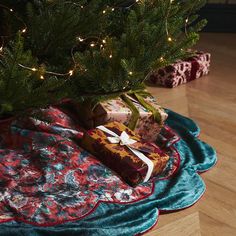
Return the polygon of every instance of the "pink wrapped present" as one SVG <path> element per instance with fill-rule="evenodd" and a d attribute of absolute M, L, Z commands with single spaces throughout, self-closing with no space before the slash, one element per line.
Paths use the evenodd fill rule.
<path fill-rule="evenodd" d="M 97 126 L 105 124 L 109 122 L 116 121 L 122 123 L 127 126 L 128 126 L 132 116 L 131 110 L 125 102 L 120 98 L 115 98 L 117 99 L 112 99 L 101 103 L 97 105 L 93 112 L 90 111 L 85 107 L 78 106 L 79 113 L 80 119 L 84 125 L 88 129 L 97 127 Z M 144 141 L 154 142 L 155 141 L 163 126 L 164 122 L 167 118 L 167 114 L 163 108 L 159 105 L 158 105 L 156 100 L 151 96 L 145 97 L 145 102 L 146 102 L 156 109 L 161 120 L 158 122 L 155 121 L 153 114 L 134 99 L 129 97 L 132 102 L 139 112 L 139 118 L 137 122 L 136 126 L 134 130 Z"/>
<path fill-rule="evenodd" d="M 180 60 L 175 63 L 160 69 L 156 71 L 151 75 L 149 80 L 149 84 L 153 84 L 155 85 L 159 84 L 163 86 L 172 88 L 177 86 L 188 82 L 199 78 L 209 73 L 210 65 L 210 63 L 211 53 L 197 52 L 195 56 L 188 58 L 185 60 Z"/>
<path fill-rule="evenodd" d="M 196 56 L 188 58 L 187 61 L 191 62 L 192 67 L 191 72 L 191 76 L 190 80 L 198 79 L 199 78 L 203 76 L 208 74 L 210 70 L 210 63 L 211 55 L 210 53 L 198 52 L 197 52 Z"/>

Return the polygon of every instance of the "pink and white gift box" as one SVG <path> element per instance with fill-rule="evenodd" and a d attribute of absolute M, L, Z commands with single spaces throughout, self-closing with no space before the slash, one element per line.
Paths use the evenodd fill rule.
<path fill-rule="evenodd" d="M 153 72 L 148 81 L 150 85 L 163 85 L 161 86 L 172 88 L 199 78 L 203 76 L 208 74 L 210 70 L 210 65 L 211 53 L 197 52 L 195 56 L 188 58 L 185 60 L 180 60 L 175 63 L 165 67 Z"/>
<path fill-rule="evenodd" d="M 80 112 L 80 119 L 84 126 L 89 129 L 97 127 L 97 126 L 105 124 L 109 122 L 116 121 L 122 123 L 128 127 L 129 122 L 131 118 L 132 114 L 131 110 L 121 98 L 117 98 L 113 99 L 103 102 L 99 103 L 93 111 L 86 111 L 86 107 L 77 107 Z M 157 137 L 160 132 L 162 127 L 163 127 L 164 123 L 168 116 L 164 109 L 162 108 L 152 96 L 149 96 L 145 98 L 146 103 L 147 102 L 155 108 L 159 114 L 161 118 L 159 123 L 156 122 L 151 111 L 149 111 L 139 103 L 139 102 L 132 98 L 130 98 L 133 103 L 139 112 L 139 118 L 134 131 L 145 141 L 153 142 L 156 141 Z"/>
<path fill-rule="evenodd" d="M 195 56 L 188 58 L 187 61 L 191 62 L 192 67 L 191 72 L 192 73 L 191 78 L 193 79 L 197 79 L 201 77 L 209 74 L 210 70 L 210 65 L 211 55 L 210 53 L 198 52 L 197 52 Z"/>

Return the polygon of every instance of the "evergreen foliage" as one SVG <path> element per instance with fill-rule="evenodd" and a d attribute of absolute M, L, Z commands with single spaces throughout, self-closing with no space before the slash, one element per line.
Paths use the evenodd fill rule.
<path fill-rule="evenodd" d="M 26 70 L 20 66 L 21 64 L 30 66 L 34 67 L 37 63 L 35 59 L 32 56 L 30 51 L 25 51 L 23 48 L 23 39 L 19 33 L 14 42 L 10 42 L 9 46 L 4 48 L 2 53 L 0 57 L 0 116 L 5 116 L 9 115 L 18 114 L 28 109 L 41 107 L 47 105 L 61 97 L 61 95 L 54 92 L 53 91 L 61 86 L 64 82 L 63 80 L 59 81 L 56 77 L 50 77 L 45 80 L 39 80 L 38 74 L 32 71 Z M 49 95 L 51 91 L 52 96 Z M 41 70 L 45 70 L 42 67 Z"/>
<path fill-rule="evenodd" d="M 0 78 L 2 91 L 0 95 L 1 113 L 49 104 L 51 99 L 56 100 L 65 96 L 78 100 L 98 101 L 119 95 L 125 92 L 143 90 L 145 80 L 151 71 L 159 68 L 189 55 L 189 50 L 197 41 L 199 37 L 198 33 L 205 24 L 205 20 L 198 21 L 197 10 L 204 5 L 205 0 L 138 0 L 70 0 L 29 0 L 19 1 L 3 0 L 3 3 L 15 9 L 17 16 L 23 19 L 27 27 L 27 31 L 24 35 L 25 45 L 18 48 L 11 46 L 4 49 L 4 53 L 1 57 L 1 71 Z M 70 78 L 52 76 L 45 71 L 50 71 L 65 74 L 72 69 Z M 28 67 L 38 67 L 37 72 L 26 70 L 17 65 L 22 64 Z M 25 99 L 31 93 L 35 93 L 35 87 L 39 98 Z M 21 87 L 9 81 L 12 76 L 23 87 Z M 6 84 L 8 84 L 7 96 L 2 95 Z M 15 33 L 14 27 L 8 27 L 7 32 Z M 13 102 L 10 90 L 17 95 Z M 18 88 L 22 91 L 22 95 L 15 92 Z M 44 81 L 39 80 L 40 75 L 45 77 Z M 17 53 L 17 59 L 12 60 L 11 54 L 15 57 Z M 2 20 L 5 29 L 8 24 Z M 53 91 L 47 97 L 48 91 Z M 13 66 L 7 67 L 5 63 Z M 15 45 L 19 44 L 19 38 Z"/>
<path fill-rule="evenodd" d="M 101 30 L 94 47 L 87 47 L 85 51 L 76 53 L 76 59 L 78 63 L 83 69 L 77 71 L 75 81 L 77 89 L 90 94 L 95 93 L 99 94 L 116 92 L 124 90 L 135 90 L 142 84 L 150 71 L 173 62 L 181 58 L 186 57 L 188 53 L 187 49 L 194 45 L 198 39 L 197 31 L 201 29 L 206 21 L 199 22 L 196 27 L 191 28 L 186 35 L 183 31 L 191 9 L 198 9 L 201 4 L 197 1 L 180 2 L 174 3 L 164 0 L 157 0 L 155 1 L 143 1 L 142 3 L 136 4 L 122 16 L 123 26 L 119 36 L 107 30 Z M 109 22 L 109 15 L 115 14 L 114 12 L 107 10 L 106 17 Z M 105 39 L 106 43 L 102 49 L 100 45 L 101 39 Z M 196 17 L 190 19 L 191 23 Z"/>
<path fill-rule="evenodd" d="M 80 25 L 83 25 L 80 21 L 80 9 L 79 5 L 74 5 L 67 1 L 55 1 L 44 4 L 42 3 L 37 5 L 29 4 L 27 6 L 27 22 L 28 32 L 26 36 L 26 47 L 31 49 L 34 56 L 38 58 L 40 62 L 42 62 L 52 68 L 49 69 L 56 69 L 59 71 L 63 71 L 70 66 L 71 62 L 71 58 L 70 51 L 73 46 L 76 42 L 76 36 L 80 29 Z"/>

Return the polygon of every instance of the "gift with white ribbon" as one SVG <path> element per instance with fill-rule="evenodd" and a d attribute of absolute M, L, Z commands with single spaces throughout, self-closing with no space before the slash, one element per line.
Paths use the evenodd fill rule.
<path fill-rule="evenodd" d="M 102 126 L 98 126 L 97 128 L 106 133 L 112 136 L 107 138 L 111 144 L 120 144 L 121 146 L 125 146 L 134 154 L 147 165 L 148 169 L 145 177 L 143 182 L 147 182 L 150 178 L 153 172 L 154 167 L 154 163 L 147 157 L 144 154 L 133 147 L 131 145 L 135 144 L 137 141 L 133 139 L 130 138 L 128 134 L 124 131 L 122 132 L 120 136 L 115 133 L 104 126 L 100 125 Z"/>

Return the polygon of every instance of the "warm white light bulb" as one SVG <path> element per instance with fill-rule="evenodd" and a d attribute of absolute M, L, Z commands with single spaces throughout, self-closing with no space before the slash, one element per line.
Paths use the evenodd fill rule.
<path fill-rule="evenodd" d="M 133 75 L 133 72 L 131 71 L 130 70 L 129 75 Z"/>
<path fill-rule="evenodd" d="M 168 37 L 168 41 L 171 42 L 172 40 L 172 38 L 170 37 Z"/>
<path fill-rule="evenodd" d="M 71 70 L 67 73 L 71 76 L 72 76 L 74 72 L 75 71 Z"/>
<path fill-rule="evenodd" d="M 107 13 L 106 12 L 106 10 L 103 10 L 103 14 Z"/>
<path fill-rule="evenodd" d="M 95 46 L 95 43 L 91 43 L 90 46 L 93 47 Z"/>
<path fill-rule="evenodd" d="M 78 36 L 78 40 L 81 42 L 85 41 L 84 40 L 83 38 L 79 37 Z"/>
<path fill-rule="evenodd" d="M 38 70 L 35 68 L 30 69 L 35 72 L 36 71 Z"/>
<path fill-rule="evenodd" d="M 20 32 L 25 33 L 26 32 L 26 28 L 25 28 Z"/>
<path fill-rule="evenodd" d="M 41 75 L 40 78 L 42 80 L 44 80 L 45 79 L 43 75 Z"/>
<path fill-rule="evenodd" d="M 104 38 L 102 41 L 105 45 L 106 41 Z"/>
<path fill-rule="evenodd" d="M 1 53 L 3 51 L 3 47 L 1 45 L 0 50 Z"/>
<path fill-rule="evenodd" d="M 111 53 L 109 56 L 109 58 L 112 58 L 113 57 Z"/>
<path fill-rule="evenodd" d="M 12 12 L 13 12 L 13 9 L 8 9 Z"/>
<path fill-rule="evenodd" d="M 110 9 L 113 11 L 116 9 L 114 8 Z"/>

